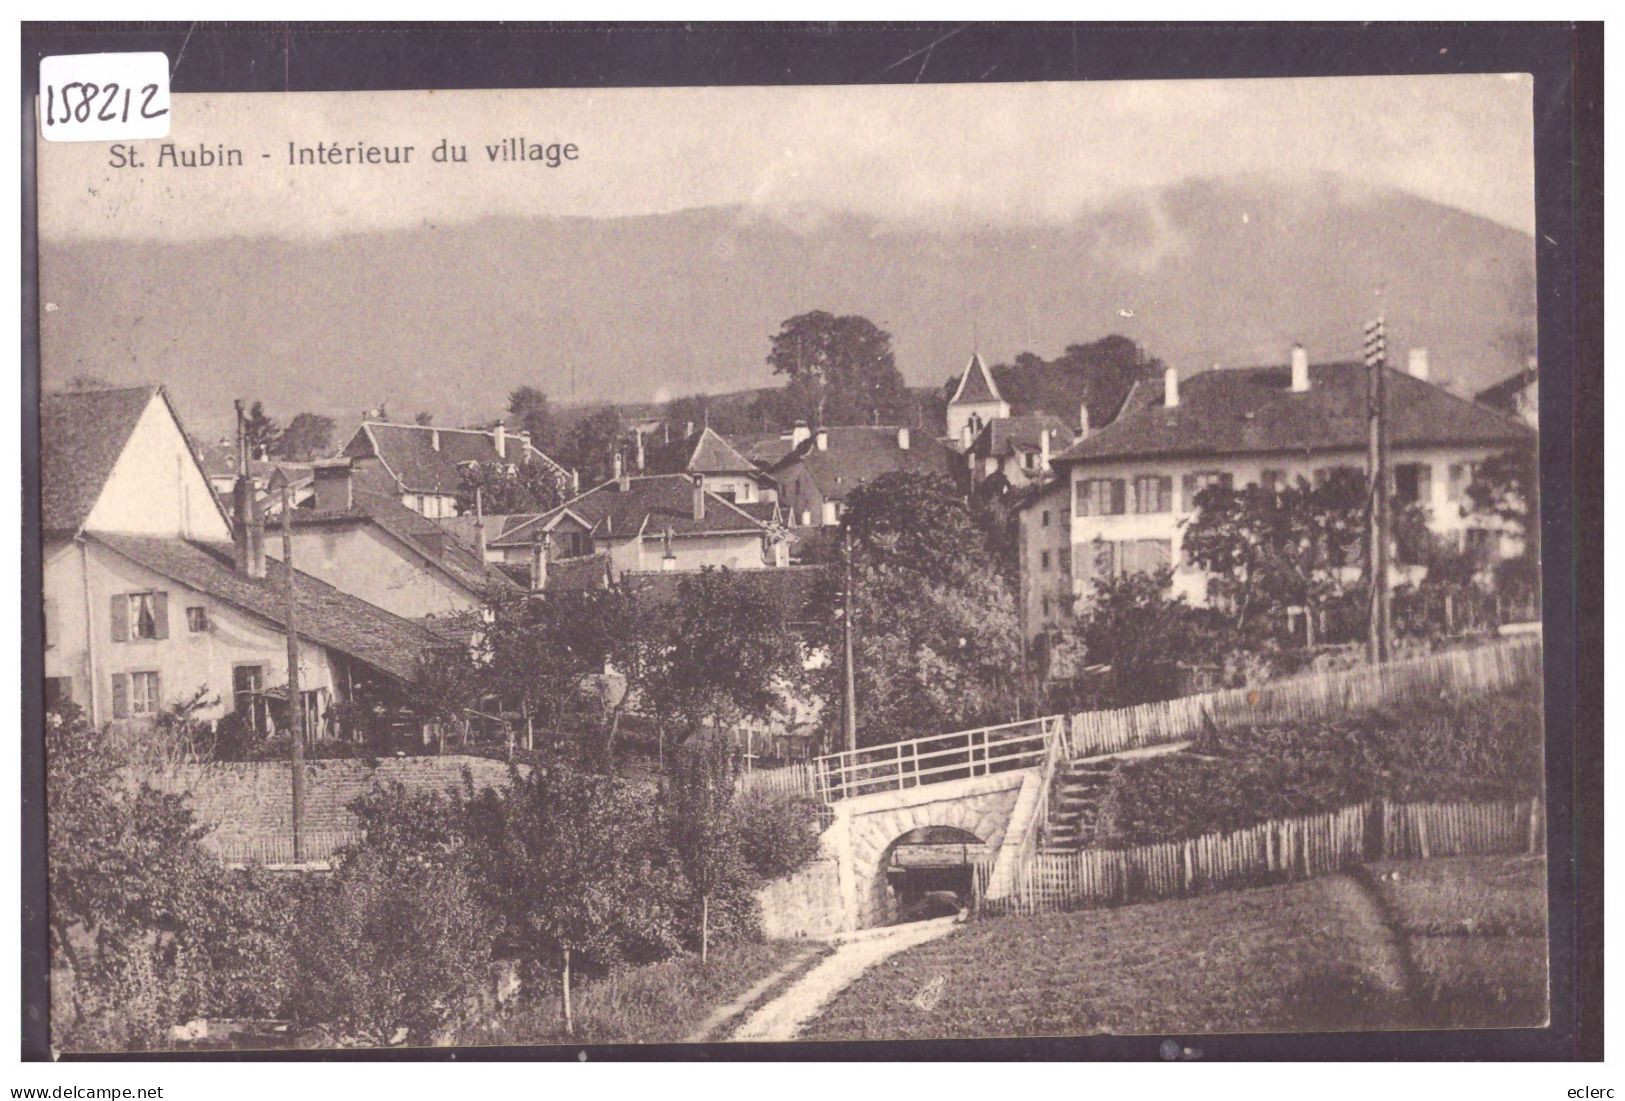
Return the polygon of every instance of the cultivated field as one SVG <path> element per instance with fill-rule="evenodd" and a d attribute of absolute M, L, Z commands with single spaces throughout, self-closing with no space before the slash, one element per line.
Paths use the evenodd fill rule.
<path fill-rule="evenodd" d="M 1529 1024 L 1530 991 L 1544 991 L 1544 938 L 1525 935 L 1532 920 L 1544 927 L 1543 866 L 1523 858 L 1470 858 L 1379 866 L 1374 873 L 1401 872 L 1398 881 L 1340 875 L 1286 885 L 1099 910 L 984 920 L 883 963 L 841 994 L 801 1035 L 805 1039 L 963 1038 L 1104 1033 L 1138 1034 L 1389 1029 L 1475 1024 Z M 1411 934 L 1470 920 L 1475 929 L 1519 930 L 1515 935 Z"/>

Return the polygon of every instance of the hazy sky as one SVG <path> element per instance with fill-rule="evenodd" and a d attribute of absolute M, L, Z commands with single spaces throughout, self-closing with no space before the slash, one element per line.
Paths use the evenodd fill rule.
<path fill-rule="evenodd" d="M 241 149 L 242 168 L 157 168 L 160 141 L 137 144 L 146 168 L 111 168 L 107 144 L 42 143 L 39 166 L 42 238 L 204 239 L 224 235 L 270 235 L 293 238 L 471 220 L 493 214 L 624 216 L 737 203 L 782 218 L 828 208 L 906 222 L 1011 225 L 1063 221 L 1123 194 L 1196 176 L 1337 174 L 1353 183 L 1392 186 L 1533 232 L 1532 92 L 1526 75 L 1208 81 L 768 88 L 560 90 L 490 92 L 176 95 L 171 141 L 180 148 Z M 288 166 L 289 144 L 414 146 L 411 166 Z M 579 146 L 579 159 L 554 169 L 535 163 L 492 163 L 485 148 L 508 138 Z M 442 166 L 429 157 L 442 138 L 468 147 L 468 163 Z"/>

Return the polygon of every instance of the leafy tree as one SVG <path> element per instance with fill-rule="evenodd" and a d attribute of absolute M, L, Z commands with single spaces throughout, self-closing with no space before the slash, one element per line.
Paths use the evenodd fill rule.
<path fill-rule="evenodd" d="M 207 938 L 213 915 L 208 905 L 224 870 L 198 844 L 208 830 L 196 824 L 182 797 L 161 793 L 139 780 L 132 784 L 124 773 L 130 763 L 113 740 L 92 728 L 71 704 L 49 715 L 46 733 L 47 858 L 49 873 L 48 917 L 53 961 L 64 970 L 66 981 L 53 998 L 53 1029 L 58 1046 L 67 1049 L 160 1047 L 169 1028 L 194 1007 L 179 964 L 184 948 Z"/>
<path fill-rule="evenodd" d="M 674 726 L 680 743 L 703 729 L 721 731 L 742 720 L 769 720 L 781 706 L 787 689 L 801 681 L 803 658 L 798 638 L 785 629 L 782 614 L 748 578 L 727 569 L 706 568 L 679 581 L 674 598 L 657 616 L 664 624 L 662 638 L 649 663 L 649 673 L 639 704 L 664 727 Z"/>
<path fill-rule="evenodd" d="M 1195 501 L 1197 512 L 1185 529 L 1183 547 L 1188 560 L 1208 573 L 1209 599 L 1229 611 L 1238 632 L 1268 635 L 1285 630 L 1285 609 L 1297 605 L 1317 609 L 1350 592 L 1352 571 L 1361 565 L 1366 532 L 1366 484 L 1360 471 L 1339 469 L 1314 486 L 1300 476 L 1295 484 L 1275 491 L 1252 485 L 1237 490 L 1219 482 L 1202 489 Z"/>
<path fill-rule="evenodd" d="M 529 432 L 533 446 L 546 451 L 555 446 L 555 424 L 549 400 L 545 392 L 534 386 L 521 385 L 510 392 L 507 409 L 509 414 L 517 420 L 520 429 Z"/>
<path fill-rule="evenodd" d="M 746 874 L 734 804 L 738 766 L 730 746 L 722 739 L 714 736 L 691 744 L 673 757 L 668 793 L 667 823 L 688 884 L 700 901 L 699 940 L 702 964 L 707 961 L 710 941 L 712 896 L 724 885 L 741 881 Z"/>
<path fill-rule="evenodd" d="M 434 414 L 427 411 L 420 411 L 414 415 L 414 423 L 420 426 L 428 426 L 433 424 Z"/>
<path fill-rule="evenodd" d="M 341 863 L 331 882 L 313 894 L 299 915 L 298 980 L 293 1004 L 301 1021 L 318 1023 L 372 1045 L 389 1045 L 402 1035 L 422 1043 L 447 1024 L 486 979 L 497 918 L 486 907 L 466 866 L 460 862 L 392 860 L 376 847 L 364 844 Z"/>
<path fill-rule="evenodd" d="M 820 843 L 820 803 L 814 798 L 756 791 L 739 795 L 735 804 L 740 852 L 750 869 L 760 881 L 767 882 L 792 874 L 816 858 Z"/>
<path fill-rule="evenodd" d="M 558 978 L 565 1033 L 575 1032 L 571 997 L 573 973 L 582 966 L 604 967 L 624 959 L 661 958 L 680 948 L 679 921 L 672 903 L 681 893 L 655 821 L 656 803 L 635 787 L 615 778 L 562 762 L 532 771 L 511 786 L 503 797 L 488 800 L 496 820 L 486 836 L 487 864 L 500 879 L 510 933 L 530 960 L 551 966 Z"/>
<path fill-rule="evenodd" d="M 276 452 L 281 433 L 280 425 L 265 411 L 262 401 L 255 400 L 251 405 L 244 421 L 244 431 L 251 458 L 266 459 Z"/>
<path fill-rule="evenodd" d="M 565 435 L 560 448 L 560 461 L 580 472 L 584 488 L 603 482 L 613 475 L 613 458 L 620 450 L 624 432 L 624 426 L 621 415 L 615 407 L 605 407 L 574 423 Z"/>
<path fill-rule="evenodd" d="M 982 536 L 973 524 L 967 507 L 941 476 L 894 471 L 850 493 L 842 530 L 850 536 L 853 583 L 852 604 L 859 741 L 882 742 L 1015 718 L 1021 703 L 1021 643 L 1013 590 L 987 557 Z M 829 655 L 841 654 L 841 579 L 836 575 L 821 585 L 816 598 L 823 608 L 821 645 Z M 826 699 L 841 699 L 842 661 L 830 661 L 814 675 Z M 828 724 L 840 721 L 836 708 L 825 708 Z"/>
<path fill-rule="evenodd" d="M 1114 701 L 1119 707 L 1177 695 L 1177 663 L 1199 647 L 1194 628 L 1195 616 L 1183 597 L 1170 597 L 1172 570 L 1166 567 L 1153 572 L 1126 573 L 1098 580 L 1075 629 L 1090 661 L 1111 666 Z"/>
<path fill-rule="evenodd" d="M 815 425 L 869 424 L 877 417 L 891 423 L 910 406 L 905 384 L 895 364 L 890 335 L 862 316 L 850 315 L 838 316 L 817 309 L 785 320 L 772 339 L 767 361 L 775 374 L 787 376 L 787 387 L 799 408 L 799 414 Z"/>
<path fill-rule="evenodd" d="M 306 461 L 328 455 L 332 449 L 332 438 L 335 426 L 331 418 L 323 415 L 307 412 L 296 415 L 275 442 L 273 453 L 278 457 L 293 460 Z"/>
<path fill-rule="evenodd" d="M 566 477 L 548 464 L 539 461 L 517 464 L 509 471 L 507 464 L 493 462 L 471 463 L 461 467 L 461 480 L 456 499 L 459 510 L 464 516 L 475 512 L 476 492 L 485 513 L 496 514 L 549 511 L 568 498 L 570 486 Z"/>

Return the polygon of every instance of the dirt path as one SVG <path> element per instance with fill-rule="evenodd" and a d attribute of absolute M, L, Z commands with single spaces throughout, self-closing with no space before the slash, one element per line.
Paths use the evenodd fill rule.
<path fill-rule="evenodd" d="M 810 945 L 786 964 L 759 981 L 739 996 L 715 1011 L 685 1039 L 685 1043 L 702 1043 L 712 1038 L 712 1034 L 732 1019 L 743 1012 L 772 988 L 792 974 L 806 966 L 809 961 L 822 948 Z"/>
<path fill-rule="evenodd" d="M 794 1039 L 799 1031 L 832 999 L 871 967 L 899 952 L 947 934 L 959 923 L 957 918 L 949 917 L 870 931 L 854 935 L 777 997 L 748 1017 L 729 1039 L 736 1041 L 786 1041 Z"/>

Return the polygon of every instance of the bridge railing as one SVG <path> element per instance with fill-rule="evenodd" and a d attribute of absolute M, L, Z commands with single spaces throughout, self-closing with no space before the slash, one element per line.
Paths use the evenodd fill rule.
<path fill-rule="evenodd" d="M 1057 740 L 1064 720 L 1058 715 L 838 752 L 815 759 L 814 767 L 818 793 L 827 802 L 869 794 L 1042 765 L 1051 752 L 1051 743 Z"/>

